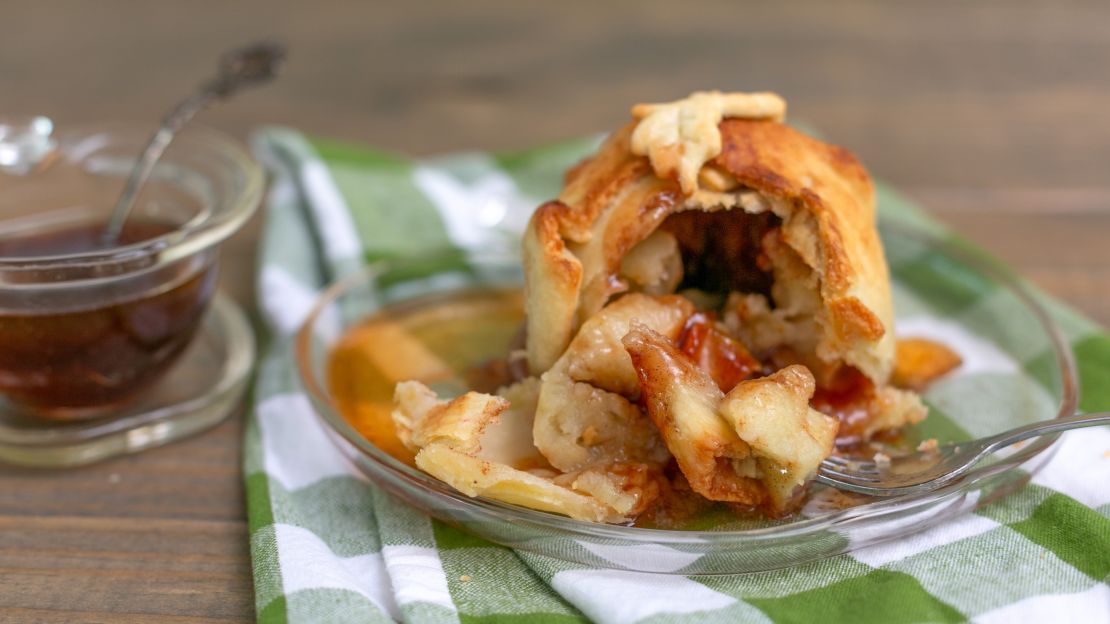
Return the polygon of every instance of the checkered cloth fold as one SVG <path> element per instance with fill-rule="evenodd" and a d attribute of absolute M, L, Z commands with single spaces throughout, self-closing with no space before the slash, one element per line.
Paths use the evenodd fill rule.
<path fill-rule="evenodd" d="M 793 568 L 757 574 L 711 577 L 633 573 L 564 562 L 500 547 L 433 520 L 370 485 L 338 454 L 314 417 L 296 379 L 289 342 L 323 285 L 373 260 L 442 250 L 511 249 L 534 206 L 558 193 L 563 171 L 598 144 L 596 137 L 512 153 L 469 153 L 415 161 L 361 147 L 311 139 L 289 129 L 264 129 L 255 136 L 254 150 L 273 175 L 257 287 L 270 339 L 259 369 L 245 442 L 245 475 L 258 619 L 263 622 L 608 622 L 1003 622 L 1036 621 L 1110 622 L 1110 429 L 1087 429 L 1063 435 L 1054 459 L 1019 492 L 955 520 L 908 537 Z M 917 323 L 915 329 L 967 344 L 965 370 L 930 397 L 936 431 L 963 427 L 962 435 L 982 435 L 992 425 L 959 419 L 959 415 L 1008 401 L 1045 401 L 1045 397 L 980 395 L 1002 376 L 1034 375 L 1047 356 L 1047 344 L 1024 335 L 999 288 L 924 253 L 889 250 L 900 318 L 917 310 L 960 321 L 941 326 Z M 1084 411 L 1110 410 L 1110 335 L 1047 296 L 1045 300 L 1074 347 L 1081 370 Z M 880 213 L 947 236 L 942 228 L 893 192 L 880 186 Z M 931 298 L 931 279 L 966 281 Z M 992 384 L 976 384 L 992 374 Z"/>

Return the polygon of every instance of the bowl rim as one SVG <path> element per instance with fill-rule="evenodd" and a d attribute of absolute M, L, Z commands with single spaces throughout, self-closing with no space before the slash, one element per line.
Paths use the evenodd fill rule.
<path fill-rule="evenodd" d="M 0 257 L 0 271 L 32 271 L 117 265 L 140 267 L 144 269 L 169 263 L 190 256 L 220 243 L 240 229 L 259 207 L 264 183 L 264 175 L 261 167 L 250 155 L 245 145 L 231 135 L 202 124 L 195 124 L 175 138 L 173 145 L 181 145 L 204 154 L 221 156 L 231 162 L 224 168 L 233 168 L 243 175 L 243 185 L 235 194 L 219 200 L 226 208 L 214 211 L 210 218 L 195 218 L 170 232 L 136 243 L 86 252 L 36 256 Z M 79 163 L 92 153 L 111 145 L 136 146 L 136 151 L 143 147 L 154 130 L 145 124 L 123 121 L 105 121 L 76 125 L 59 134 L 57 151 L 61 159 Z M 5 220 L 6 224 L 34 226 L 59 215 L 88 212 L 79 208 L 64 208 Z"/>
<path fill-rule="evenodd" d="M 312 340 L 318 323 L 330 304 L 357 286 L 370 282 L 394 265 L 428 257 L 415 258 L 399 258 L 376 261 L 334 282 L 322 291 L 294 337 L 293 354 L 299 384 L 307 394 L 315 414 L 328 430 L 329 438 L 336 436 L 358 452 L 361 458 L 388 472 L 394 478 L 431 491 L 458 504 L 476 507 L 511 521 L 541 525 L 580 537 L 618 539 L 627 542 L 652 543 L 720 543 L 740 539 L 755 542 L 801 537 L 864 519 L 927 506 L 961 492 L 994 475 L 1016 469 L 1052 448 L 1059 434 L 1036 438 L 996 463 L 974 468 L 963 477 L 935 490 L 881 499 L 813 517 L 795 520 L 787 524 L 748 529 L 726 530 L 695 530 L 663 529 L 589 522 L 480 497 L 469 497 L 435 478 L 392 457 L 369 442 L 348 423 L 317 378 L 311 360 Z M 1017 274 L 970 244 L 956 237 L 941 238 L 918 227 L 881 220 L 880 227 L 917 240 L 943 252 L 988 275 L 1010 290 L 1034 315 L 1047 335 L 1052 346 L 1061 383 L 1060 398 L 1055 419 L 1075 414 L 1078 405 L 1078 373 L 1070 343 L 1049 312 Z M 508 254 L 480 253 L 469 255 L 470 260 L 504 261 L 507 267 L 519 266 L 519 259 Z"/>

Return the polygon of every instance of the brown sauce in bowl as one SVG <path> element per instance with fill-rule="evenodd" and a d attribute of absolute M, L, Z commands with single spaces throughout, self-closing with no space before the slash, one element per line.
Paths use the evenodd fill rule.
<path fill-rule="evenodd" d="M 215 289 L 216 270 L 210 262 L 198 270 L 181 263 L 161 270 L 156 281 L 128 296 L 106 301 L 93 294 L 85 305 L 68 307 L 60 311 L 53 309 L 12 311 L 3 298 L 13 296 L 0 286 L 0 394 L 38 416 L 57 419 L 81 418 L 99 415 L 131 400 L 165 373 L 188 344 Z M 101 250 L 102 223 L 90 223 L 0 240 L 0 258 L 24 258 L 73 254 Z M 151 239 L 177 229 L 172 224 L 137 219 L 126 225 L 119 242 L 126 245 Z"/>

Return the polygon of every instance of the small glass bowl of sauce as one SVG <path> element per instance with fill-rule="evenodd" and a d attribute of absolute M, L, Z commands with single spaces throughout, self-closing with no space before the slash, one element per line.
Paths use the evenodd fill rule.
<path fill-rule="evenodd" d="M 219 244 L 241 227 L 258 206 L 262 185 L 262 172 L 237 142 L 216 131 L 190 127 L 177 138 L 156 167 L 119 239 L 106 246 L 100 236 L 131 167 L 151 131 L 142 125 L 104 124 L 75 130 L 58 136 L 55 149 L 27 172 L 0 172 L 0 411 L 14 411 L 39 420 L 66 421 L 106 418 L 134 401 L 166 374 L 191 342 L 215 292 Z"/>

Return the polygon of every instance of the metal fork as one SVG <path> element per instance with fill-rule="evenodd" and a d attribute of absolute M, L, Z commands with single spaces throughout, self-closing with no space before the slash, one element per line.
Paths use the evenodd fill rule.
<path fill-rule="evenodd" d="M 992 436 L 897 457 L 891 457 L 889 463 L 832 456 L 822 462 L 815 480 L 831 487 L 879 497 L 885 497 L 930 491 L 944 486 L 960 478 L 987 456 L 1022 440 L 1079 428 L 1110 424 L 1110 412 L 1070 416 L 1024 426 Z"/>

